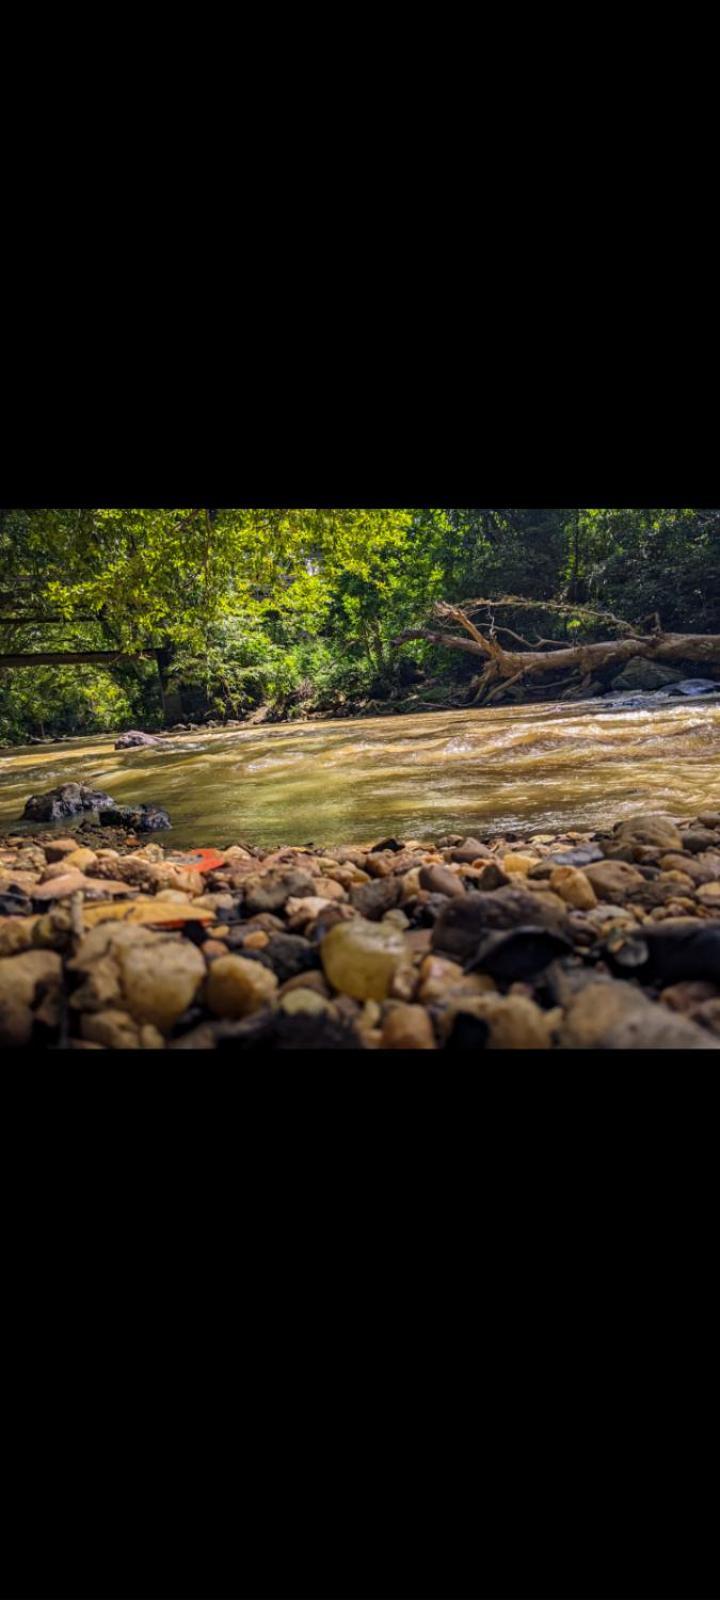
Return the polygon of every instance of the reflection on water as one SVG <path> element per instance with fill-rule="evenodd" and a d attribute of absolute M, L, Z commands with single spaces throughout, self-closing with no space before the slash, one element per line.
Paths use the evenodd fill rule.
<path fill-rule="evenodd" d="M 151 748 L 115 752 L 112 735 L 24 749 L 0 757 L 0 828 L 7 830 L 19 821 L 27 795 L 73 779 L 106 789 L 119 803 L 155 802 L 167 807 L 175 826 L 166 841 L 185 847 L 197 844 L 333 842 L 379 838 L 382 834 L 431 837 L 449 830 L 597 825 L 649 807 L 688 817 L 703 807 L 720 807 L 720 705 L 694 703 L 607 713 L 563 704 L 277 726 L 174 736 Z"/>

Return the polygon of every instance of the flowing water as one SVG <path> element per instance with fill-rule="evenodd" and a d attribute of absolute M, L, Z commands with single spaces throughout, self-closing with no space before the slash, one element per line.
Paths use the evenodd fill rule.
<path fill-rule="evenodd" d="M 157 836 L 162 844 L 182 846 L 370 841 L 386 835 L 431 838 L 445 833 L 496 829 L 548 831 L 574 826 L 598 827 L 647 808 L 689 818 L 702 808 L 720 808 L 720 704 L 715 700 L 622 710 L 574 704 L 554 704 L 270 726 L 172 735 L 153 748 L 115 752 L 113 734 L 0 753 L 0 832 L 15 829 L 28 796 L 74 779 L 104 790 L 122 805 L 153 801 L 169 810 L 174 831 Z"/>

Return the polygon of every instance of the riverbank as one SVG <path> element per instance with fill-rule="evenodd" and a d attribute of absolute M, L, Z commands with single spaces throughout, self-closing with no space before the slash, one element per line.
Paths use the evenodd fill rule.
<path fill-rule="evenodd" d="M 242 718 L 222 720 L 210 717 L 200 722 L 179 722 L 168 728 L 149 727 L 136 742 L 137 746 L 167 743 L 185 734 L 248 732 L 257 729 L 330 723 L 471 712 L 476 708 L 473 694 L 451 699 L 449 688 L 442 697 L 428 698 L 419 693 L 384 700 L 341 698 L 321 705 L 262 705 Z M 531 693 L 517 686 L 497 702 L 497 709 L 537 710 L 558 705 L 571 710 L 575 706 L 582 711 L 663 710 L 670 706 L 699 702 L 717 703 L 720 696 L 720 681 L 687 678 L 676 683 L 653 689 L 633 688 L 579 691 L 572 688 L 558 695 L 537 686 Z M 10 757 L 23 748 L 57 749 L 83 738 L 110 740 L 116 748 L 133 748 L 119 743 L 134 730 L 105 729 L 43 737 L 29 736 L 12 744 L 0 745 L 0 758 Z"/>
<path fill-rule="evenodd" d="M 360 844 L 262 849 L 245 840 L 190 853 L 96 829 L 0 837 L 0 1043 L 58 1050 L 328 1049 L 381 1051 L 511 1049 L 720 1048 L 720 810 L 682 818 L 643 813 L 597 830 L 450 833 L 432 843 L 420 838 L 386 838 Z"/>

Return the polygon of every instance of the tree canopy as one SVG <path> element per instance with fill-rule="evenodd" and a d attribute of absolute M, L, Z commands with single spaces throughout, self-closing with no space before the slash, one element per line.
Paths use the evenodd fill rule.
<path fill-rule="evenodd" d="M 51 664 L 26 671 L 0 671 L 0 738 L 7 742 L 33 734 L 87 732 L 139 722 L 157 726 L 164 715 L 157 666 L 149 653 L 161 650 L 165 682 L 180 693 L 185 716 L 242 716 L 264 700 L 291 714 L 308 700 L 331 709 L 339 700 L 388 694 L 414 666 L 435 692 L 472 669 L 442 647 L 417 637 L 399 657 L 390 644 L 400 633 L 424 622 L 437 600 L 459 603 L 469 595 L 509 595 L 569 605 L 572 610 L 537 612 L 538 630 L 551 639 L 594 638 L 589 610 L 606 610 L 637 625 L 657 611 L 668 630 L 720 632 L 720 510 L 522 509 L 99 509 L 0 510 L 0 654 L 81 650 L 113 652 L 124 660 L 85 666 Z M 506 607 L 489 625 L 523 632 L 528 614 Z"/>

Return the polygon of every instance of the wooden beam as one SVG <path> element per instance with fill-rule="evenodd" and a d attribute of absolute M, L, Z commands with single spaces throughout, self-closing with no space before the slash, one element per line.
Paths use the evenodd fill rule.
<path fill-rule="evenodd" d="M 0 625 L 7 625 L 22 626 L 27 624 L 38 625 L 53 625 L 60 624 L 71 627 L 81 623 L 99 623 L 103 620 L 97 616 L 75 616 L 70 618 L 62 616 L 28 613 L 24 615 L 0 616 Z"/>
<path fill-rule="evenodd" d="M 30 667 L 49 664 L 70 664 L 103 663 L 115 665 L 140 659 L 153 659 L 156 651 L 150 650 L 129 652 L 113 651 L 76 651 L 68 650 L 56 652 L 40 652 L 11 655 L 0 655 L 0 669 L 7 668 Z"/>

